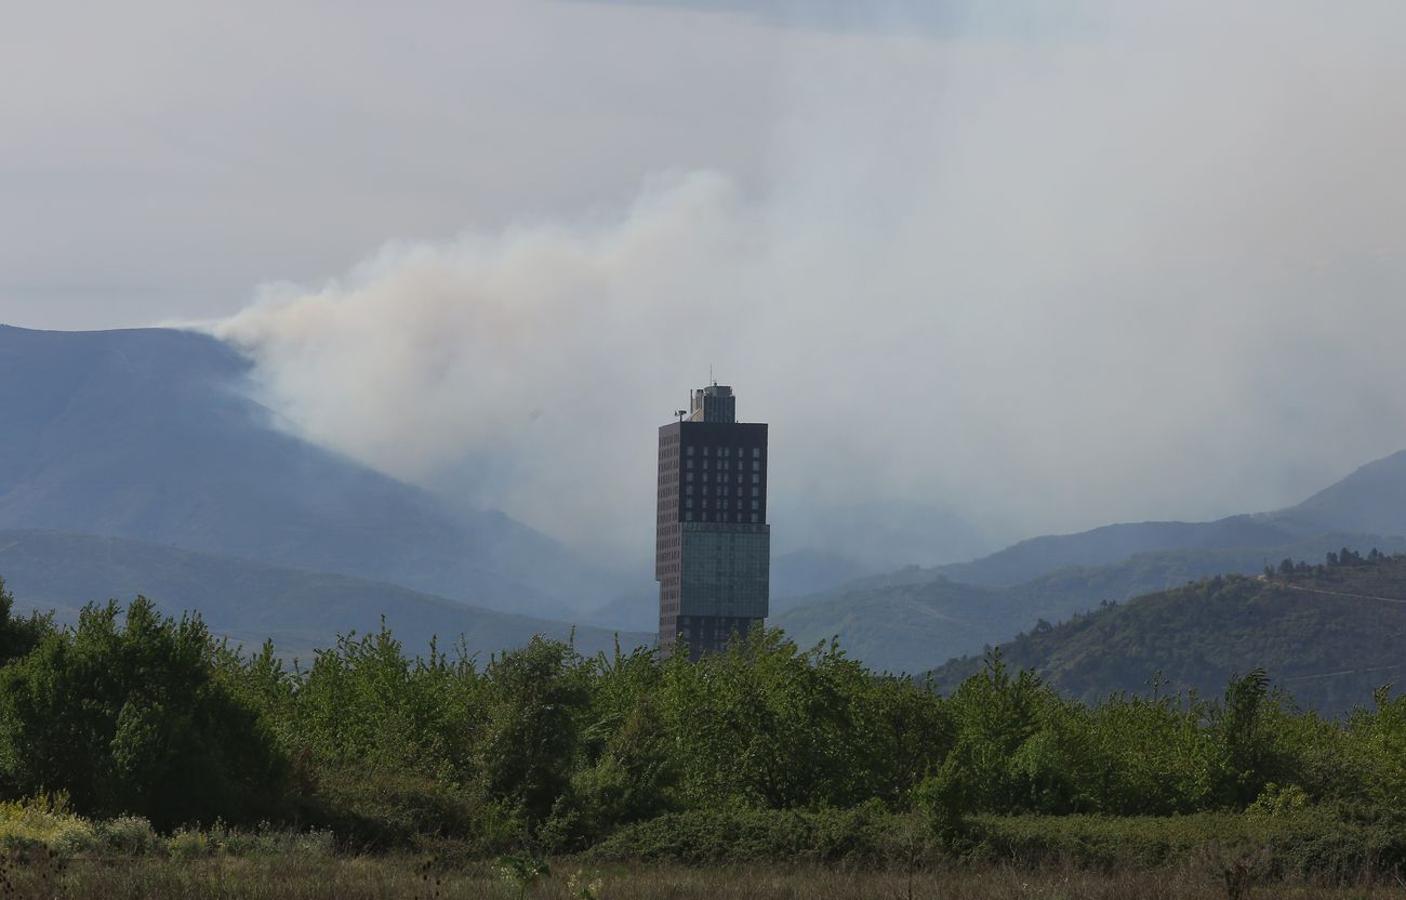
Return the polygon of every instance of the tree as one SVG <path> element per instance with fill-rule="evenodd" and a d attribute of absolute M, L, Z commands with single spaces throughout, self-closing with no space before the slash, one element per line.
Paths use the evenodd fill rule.
<path fill-rule="evenodd" d="M 214 677 L 211 637 L 198 617 L 161 618 L 148 600 L 138 597 L 128 608 L 124 626 L 118 627 L 118 604 L 85 607 L 76 630 L 49 633 L 29 655 L 0 670 L 0 783 L 19 796 L 65 790 L 78 811 L 94 815 L 140 814 L 162 828 L 219 818 L 233 822 L 256 821 L 278 807 L 284 764 L 257 713 L 235 699 Z"/>
<path fill-rule="evenodd" d="M 1242 808 L 1255 800 L 1266 783 L 1277 780 L 1280 774 L 1274 721 L 1280 710 L 1278 699 L 1270 694 L 1268 676 L 1263 668 L 1255 668 L 1242 677 L 1233 679 L 1226 688 L 1223 703 L 1213 714 L 1212 726 L 1221 757 L 1221 795 L 1226 802 Z"/>
<path fill-rule="evenodd" d="M 1062 729 L 1050 728 L 1060 717 L 1062 702 L 1032 671 L 1025 670 L 1012 677 L 997 649 L 987 653 L 982 672 L 964 681 L 951 696 L 948 706 L 955 722 L 955 744 L 943 767 L 944 795 L 960 796 L 978 808 L 1005 812 L 1021 810 L 1058 811 L 1046 807 L 1068 799 L 1068 784 L 1077 774 L 1066 766 L 1074 761 L 1066 752 Z"/>
<path fill-rule="evenodd" d="M 13 615 L 14 596 L 7 590 L 4 580 L 0 578 L 0 666 L 25 655 L 35 648 L 46 633 L 53 631 L 51 618 L 34 613 L 30 617 L 17 619 Z"/>
<path fill-rule="evenodd" d="M 690 803 L 705 807 L 733 802 L 772 808 L 787 808 L 817 804 L 846 805 L 868 796 L 866 782 L 874 768 L 874 727 L 862 715 L 869 674 L 831 643 L 802 651 L 778 629 L 757 628 L 723 652 L 709 655 L 692 663 L 675 655 L 665 664 L 657 708 L 673 742 L 684 793 Z"/>
<path fill-rule="evenodd" d="M 490 798 L 510 804 L 530 827 L 545 820 L 570 783 L 579 730 L 579 719 L 589 700 L 585 674 L 573 650 L 566 644 L 534 637 L 528 646 L 495 659 L 486 667 L 487 706 L 485 726 L 476 751 L 482 786 Z"/>

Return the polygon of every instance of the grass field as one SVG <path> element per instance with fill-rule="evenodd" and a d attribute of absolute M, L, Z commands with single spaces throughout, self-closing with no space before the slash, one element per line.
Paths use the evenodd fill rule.
<path fill-rule="evenodd" d="M 864 827 L 844 818 L 849 853 L 820 852 L 824 839 L 797 840 L 795 813 L 666 817 L 631 828 L 585 853 L 540 862 L 526 856 L 489 858 L 474 845 L 446 838 L 423 841 L 416 848 L 362 855 L 337 842 L 330 832 L 216 827 L 159 833 L 143 818 L 89 820 L 69 812 L 61 799 L 42 798 L 0 805 L 0 900 L 78 898 L 304 898 L 437 900 L 441 898 L 502 898 L 506 900 L 703 900 L 951 898 L 1056 900 L 1134 898 L 1381 898 L 1406 896 L 1394 834 L 1309 810 L 1273 817 L 1226 813 L 1157 818 L 1077 816 L 973 817 L 964 835 L 965 853 L 938 847 L 912 817 L 882 817 Z"/>
<path fill-rule="evenodd" d="M 1244 886 L 1243 894 L 1229 891 L 1223 873 L 1203 863 L 1127 872 L 1100 872 L 1053 866 L 1034 870 L 997 866 L 963 867 L 908 873 L 897 871 L 855 871 L 813 866 L 728 867 L 716 869 L 651 866 L 582 867 L 567 859 L 555 862 L 550 873 L 526 885 L 488 862 L 451 866 L 412 856 L 300 858 L 294 856 L 226 857 L 186 860 L 150 858 L 79 858 L 63 862 L 41 853 L 26 859 L 11 854 L 0 878 L 0 898 L 153 898 L 159 900 L 194 898 L 278 898 L 344 900 L 437 900 L 441 898 L 539 898 L 543 900 L 704 900 L 709 897 L 724 900 L 869 900 L 873 898 L 964 898 L 1014 900 L 1125 900 L 1129 898 L 1363 898 L 1402 897 L 1406 887 L 1393 881 L 1342 887 L 1283 882 Z"/>

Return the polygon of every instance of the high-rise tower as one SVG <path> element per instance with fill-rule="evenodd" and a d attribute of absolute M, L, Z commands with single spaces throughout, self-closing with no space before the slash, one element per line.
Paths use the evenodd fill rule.
<path fill-rule="evenodd" d="M 715 384 L 693 391 L 687 416 L 659 428 L 656 578 L 660 584 L 659 646 L 667 653 L 679 637 L 687 643 L 691 657 L 723 649 L 734 633 L 745 635 L 752 625 L 766 619 L 769 603 L 769 527 L 766 521 L 767 454 L 767 424 L 737 422 L 732 388 Z"/>

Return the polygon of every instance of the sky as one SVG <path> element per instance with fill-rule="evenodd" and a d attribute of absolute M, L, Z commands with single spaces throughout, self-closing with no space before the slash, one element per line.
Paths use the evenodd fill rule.
<path fill-rule="evenodd" d="M 1406 366 L 1398 349 L 1406 327 L 1406 183 L 1397 172 L 1406 147 L 1406 8 L 1388 2 L 1098 3 L 480 0 L 397 4 L 32 4 L 11 12 L 0 50 L 0 321 L 37 328 L 102 328 L 169 323 L 215 331 L 256 360 L 259 395 L 302 434 L 460 503 L 496 507 L 601 558 L 635 566 L 652 552 L 654 430 L 710 372 L 738 391 L 740 417 L 772 423 L 771 509 L 777 549 L 835 548 L 875 565 L 953 560 L 1023 537 L 1125 520 L 1206 518 L 1291 504 L 1369 460 L 1406 447 Z"/>

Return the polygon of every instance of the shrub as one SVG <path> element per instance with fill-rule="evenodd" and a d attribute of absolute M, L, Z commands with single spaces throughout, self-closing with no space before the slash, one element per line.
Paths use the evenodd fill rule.
<path fill-rule="evenodd" d="M 172 858 L 183 861 L 207 857 L 215 854 L 219 849 L 217 844 L 213 842 L 207 833 L 192 829 L 181 829 L 174 832 L 168 839 L 166 843 L 168 851 Z"/>
<path fill-rule="evenodd" d="M 1168 817 L 1038 816 L 979 816 L 972 819 L 973 857 L 1016 862 L 1028 866 L 1056 863 L 1103 869 L 1154 867 L 1209 854 L 1219 857 L 1265 855 L 1256 862 L 1255 870 L 1277 877 L 1291 876 L 1332 881 L 1351 881 L 1368 872 L 1396 872 L 1406 863 L 1406 831 L 1399 822 L 1381 819 L 1355 820 L 1334 809 L 1315 806 L 1273 816 L 1258 814 L 1210 813 Z"/>
<path fill-rule="evenodd" d="M 486 855 L 501 852 L 521 839 L 524 831 L 520 818 L 501 804 L 485 800 L 476 790 L 457 787 L 437 778 L 412 773 L 345 769 L 326 772 L 302 814 L 309 825 L 334 832 L 341 844 L 356 851 L 413 847 L 421 838 L 453 839 L 467 845 L 466 849 Z"/>
<path fill-rule="evenodd" d="M 1056 863 L 1103 869 L 1156 867 L 1187 857 L 1195 850 L 1217 840 L 1228 843 L 1249 842 L 1267 831 L 1257 820 L 1230 813 L 1209 813 L 1174 817 L 1112 817 L 1089 815 L 1043 816 L 976 816 L 970 820 L 974 857 L 1009 860 L 1028 866 Z"/>
<path fill-rule="evenodd" d="M 735 808 L 689 811 L 667 815 L 623 828 L 585 853 L 588 858 L 613 861 L 664 861 L 691 864 L 706 864 L 808 860 L 835 863 L 873 864 L 885 860 L 893 843 L 889 838 L 899 819 L 875 803 L 848 810 L 825 809 L 820 811 L 774 810 Z"/>
<path fill-rule="evenodd" d="M 112 819 L 98 821 L 95 825 L 99 850 L 129 856 L 145 856 L 156 855 L 165 850 L 165 843 L 157 834 L 148 820 L 140 817 L 126 816 Z"/>
<path fill-rule="evenodd" d="M 333 854 L 335 847 L 334 835 L 329 831 L 312 831 L 302 832 L 273 826 L 266 822 L 253 829 L 237 829 L 218 823 L 203 834 L 204 842 L 208 847 L 205 853 L 193 852 L 195 856 L 216 854 L 237 857 L 264 856 L 292 856 L 305 859 L 325 858 Z M 191 838 L 191 850 L 196 851 L 200 844 Z M 177 855 L 173 847 L 172 854 Z M 178 833 L 171 838 L 176 839 Z"/>
<path fill-rule="evenodd" d="M 24 800 L 0 803 L 0 846 L 13 849 L 41 847 L 66 857 L 89 851 L 97 845 L 98 838 L 92 823 L 69 811 L 67 798 L 61 794 L 56 796 L 42 795 Z"/>

